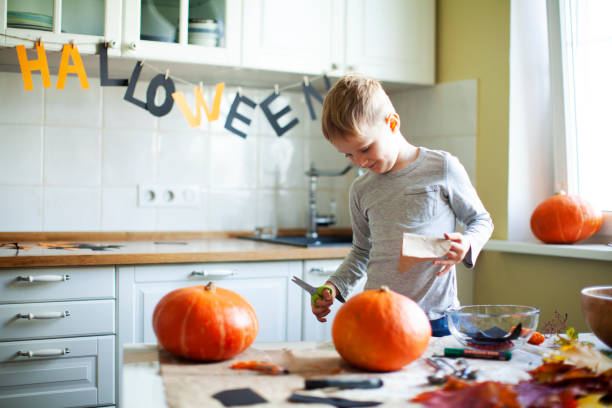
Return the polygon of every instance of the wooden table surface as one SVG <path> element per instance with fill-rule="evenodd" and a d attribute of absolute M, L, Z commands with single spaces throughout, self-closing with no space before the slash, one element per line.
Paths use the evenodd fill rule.
<path fill-rule="evenodd" d="M 408 365 L 398 372 L 388 373 L 367 373 L 373 377 L 380 377 L 384 384 L 383 388 L 372 390 L 317 391 L 313 394 L 353 399 L 384 401 L 383 406 L 397 406 L 401 401 L 401 406 L 410 406 L 409 399 L 424 391 L 435 389 L 427 381 L 427 376 L 432 374 L 434 370 L 425 362 L 424 358 L 443 353 L 444 347 L 462 347 L 451 335 L 440 338 L 432 338 L 429 346 L 421 358 Z M 122 385 L 121 406 L 132 408 L 142 407 L 161 408 L 166 407 L 164 384 L 159 373 L 160 365 L 158 359 L 157 345 L 153 344 L 125 344 L 123 348 Z M 512 383 L 531 378 L 526 371 L 536 368 L 542 363 L 541 355 L 536 352 L 542 347 L 527 345 L 512 351 L 513 355 L 510 361 L 485 360 L 481 359 L 468 359 L 470 366 L 479 370 L 479 381 L 491 380 Z M 255 343 L 252 347 L 262 350 L 278 350 L 282 349 L 299 350 L 320 348 L 333 349 L 332 343 L 300 342 L 290 343 Z M 593 342 L 598 349 L 609 349 L 591 333 L 582 333 L 579 339 Z M 211 397 L 209 406 L 223 406 Z M 301 406 L 300 404 L 286 402 L 287 406 Z M 206 393 L 206 385 L 202 384 L 201 392 Z M 302 406 L 324 406 L 328 405 L 307 404 Z M 274 381 L 275 377 L 269 375 L 269 381 Z M 227 388 L 232 389 L 230 380 Z M 272 406 L 270 403 L 261 406 Z M 313 392 L 308 390 L 309 395 Z"/>

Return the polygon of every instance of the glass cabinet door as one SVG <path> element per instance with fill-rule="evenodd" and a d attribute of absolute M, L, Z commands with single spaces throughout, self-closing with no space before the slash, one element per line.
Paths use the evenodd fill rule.
<path fill-rule="evenodd" d="M 60 50 L 64 43 L 74 42 L 78 47 L 80 52 L 92 54 L 96 52 L 96 43 L 106 41 L 113 44 L 108 54 L 119 55 L 120 51 L 119 43 L 121 38 L 121 0 L 7 0 L 3 5 L 0 1 L 0 10 L 6 22 L 7 46 L 22 44 L 27 46 L 40 39 L 45 43 L 45 49 L 52 50 Z"/>
<path fill-rule="evenodd" d="M 124 55 L 137 58 L 226 65 L 238 65 L 240 60 L 241 0 L 127 0 L 124 4 L 125 19 L 124 36 Z"/>

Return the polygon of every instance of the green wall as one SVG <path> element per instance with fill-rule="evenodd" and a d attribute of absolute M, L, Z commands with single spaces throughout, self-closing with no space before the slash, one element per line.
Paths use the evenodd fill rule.
<path fill-rule="evenodd" d="M 491 214 L 495 225 L 494 239 L 507 239 L 508 209 L 508 168 L 510 0 L 437 0 L 437 83 L 476 78 L 478 82 L 477 139 L 476 164 L 477 171 L 476 187 L 483 202 Z M 584 286 L 612 284 L 612 262 L 485 251 L 481 254 L 472 276 L 466 276 L 466 284 L 473 276 L 473 300 L 474 304 L 499 303 L 525 304 L 539 307 L 542 311 L 540 323 L 552 320 L 555 311 L 568 315 L 567 325 L 586 332 L 588 328 L 582 315 L 579 293 Z M 460 298 L 469 299 L 469 293 L 460 294 Z"/>
<path fill-rule="evenodd" d="M 441 83 L 467 79 L 476 79 L 478 84 L 476 175 L 476 187 L 485 206 L 491 214 L 495 225 L 494 238 L 505 239 L 507 235 L 508 147 L 509 101 L 509 60 L 510 0 L 437 0 L 437 82 Z"/>

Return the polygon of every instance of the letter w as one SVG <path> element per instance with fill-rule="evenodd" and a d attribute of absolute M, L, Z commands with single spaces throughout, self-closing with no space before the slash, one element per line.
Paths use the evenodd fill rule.
<path fill-rule="evenodd" d="M 199 86 L 194 88 L 195 100 L 195 115 L 190 109 L 182 92 L 176 92 L 172 94 L 173 99 L 176 102 L 182 113 L 191 127 L 198 127 L 201 123 L 201 110 L 204 109 L 209 122 L 219 119 L 221 98 L 224 90 L 224 83 L 217 83 L 215 90 L 215 94 L 213 102 L 213 108 L 211 112 L 208 107 L 201 90 Z"/>

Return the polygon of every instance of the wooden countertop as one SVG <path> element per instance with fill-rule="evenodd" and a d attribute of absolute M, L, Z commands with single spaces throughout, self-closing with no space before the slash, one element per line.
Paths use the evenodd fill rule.
<path fill-rule="evenodd" d="M 350 246 L 336 247 L 308 248 L 240 239 L 235 237 L 242 235 L 250 235 L 252 232 L 243 232 L 131 233 L 125 232 L 115 233 L 0 233 L 0 243 L 10 243 L 17 242 L 22 249 L 17 250 L 14 245 L 0 247 L 0 267 L 34 267 L 57 266 L 174 263 L 220 262 L 296 260 L 309 259 L 343 258 L 350 250 Z M 98 251 L 84 248 L 55 249 L 47 246 L 56 243 L 81 243 L 95 245 L 118 245 L 121 247 Z"/>

